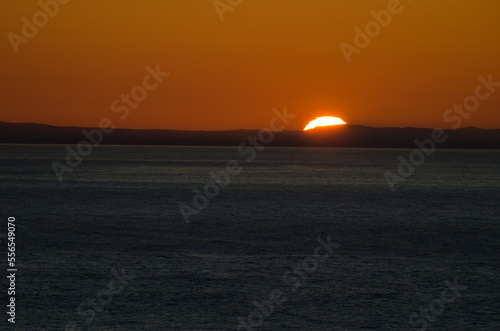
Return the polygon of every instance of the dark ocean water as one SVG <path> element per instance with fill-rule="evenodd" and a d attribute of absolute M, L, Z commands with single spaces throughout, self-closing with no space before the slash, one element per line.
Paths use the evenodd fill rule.
<path fill-rule="evenodd" d="M 234 148 L 123 146 L 99 146 L 59 183 L 51 167 L 53 160 L 63 161 L 66 153 L 63 145 L 0 145 L 0 169 L 1 233 L 6 234 L 7 217 L 16 216 L 17 271 L 16 276 L 16 324 L 1 322 L 12 330 L 71 330 L 71 322 L 83 330 L 235 330 L 242 320 L 242 330 L 500 330 L 500 150 L 437 150 L 396 192 L 391 192 L 383 175 L 386 170 L 397 172 L 398 154 L 407 157 L 411 150 L 387 149 L 268 148 L 258 153 L 251 163 Z M 187 224 L 179 211 L 179 204 L 193 205 L 194 189 L 203 190 L 205 184 L 213 182 L 209 173 L 223 171 L 230 160 L 238 160 L 242 170 Z M 2 289 L 5 308 L 7 283 L 4 270 Z M 318 240 L 327 241 L 328 235 L 333 244 L 323 249 Z M 6 240 L 1 238 L 2 256 L 7 253 Z"/>

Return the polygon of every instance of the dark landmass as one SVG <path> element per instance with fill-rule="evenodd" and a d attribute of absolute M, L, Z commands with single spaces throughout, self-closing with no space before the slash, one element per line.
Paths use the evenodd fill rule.
<path fill-rule="evenodd" d="M 421 128 L 377 128 L 353 125 L 342 125 L 333 127 L 318 128 L 306 132 L 300 131 L 284 131 L 274 134 L 274 139 L 266 145 L 273 146 L 324 147 L 360 147 L 383 148 L 416 148 L 415 140 L 432 139 L 433 129 Z M 201 146 L 237 146 L 247 140 L 249 136 L 258 137 L 259 130 L 205 131 L 150 130 L 116 129 L 110 133 L 103 133 L 102 144 L 139 145 L 178 145 Z M 83 130 L 97 133 L 99 129 L 76 127 L 61 127 L 39 124 L 11 123 L 0 122 L 0 143 L 58 144 L 76 144 L 89 139 L 84 135 Z M 467 127 L 454 130 L 444 130 L 447 137 L 445 143 L 436 143 L 436 147 L 443 148 L 477 148 L 500 149 L 500 129 L 481 129 L 473 127 Z M 99 140 L 99 135 L 94 133 L 94 139 Z M 263 139 L 268 139 L 270 135 L 263 135 Z"/>

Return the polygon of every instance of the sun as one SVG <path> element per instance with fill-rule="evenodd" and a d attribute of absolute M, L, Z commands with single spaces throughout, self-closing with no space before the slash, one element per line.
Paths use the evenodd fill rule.
<path fill-rule="evenodd" d="M 323 116 L 325 117 L 318 117 L 310 122 L 309 123 L 304 129 L 304 131 L 305 131 L 318 127 L 340 125 L 347 124 L 343 120 L 337 117 L 327 116 Z"/>

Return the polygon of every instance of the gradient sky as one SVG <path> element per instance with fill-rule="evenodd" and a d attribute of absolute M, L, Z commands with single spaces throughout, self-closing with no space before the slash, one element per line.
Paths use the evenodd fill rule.
<path fill-rule="evenodd" d="M 300 129 L 317 116 L 339 116 L 349 123 L 379 127 L 397 126 L 434 127 L 449 128 L 452 123 L 443 122 L 443 113 L 455 103 L 461 103 L 465 97 L 474 93 L 478 76 L 492 73 L 495 80 L 500 82 L 500 0 L 401 0 L 402 12 L 392 17 L 392 22 L 348 63 L 338 45 L 342 42 L 353 44 L 355 25 L 363 28 L 372 18 L 369 11 L 386 9 L 388 1 L 334 0 L 245 0 L 220 20 L 211 0 L 73 0 L 60 7 L 60 11 L 26 44 L 21 44 L 16 55 L 7 36 L 10 31 L 22 36 L 22 16 L 31 19 L 41 8 L 36 0 L 4 0 L 0 12 L 0 30 L 3 36 L 0 45 L 1 101 L 0 122 L 31 122 L 65 126 L 98 126 L 101 118 L 110 117 L 117 127 L 195 130 L 256 129 L 266 127 L 273 116 L 272 109 L 287 106 L 290 113 L 298 115 L 286 129 Z M 153 67 L 157 64 L 170 75 L 122 121 L 111 109 L 112 102 L 123 93 L 129 93 L 134 86 L 141 84 L 148 65 Z M 500 129 L 500 88 L 461 125 Z"/>

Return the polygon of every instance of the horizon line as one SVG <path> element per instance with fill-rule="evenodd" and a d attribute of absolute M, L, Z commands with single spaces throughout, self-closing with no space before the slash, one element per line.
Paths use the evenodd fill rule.
<path fill-rule="evenodd" d="M 361 125 L 349 123 L 345 123 L 347 124 L 319 127 L 305 131 L 306 130 L 282 130 L 281 132 L 287 131 L 300 132 L 312 132 L 315 130 L 324 130 L 329 128 L 347 126 L 353 126 L 370 128 L 381 129 L 428 129 L 432 130 L 434 129 L 449 130 L 453 131 L 462 129 L 471 128 L 482 130 L 500 130 L 500 128 L 495 128 L 491 129 L 481 128 L 473 126 L 465 126 L 454 129 L 452 128 L 445 129 L 441 128 L 408 126 L 403 127 L 399 126 L 386 126 L 378 127 L 365 125 Z M 258 131 L 263 130 L 266 128 L 254 129 L 225 129 L 221 130 L 199 129 L 162 129 L 158 128 L 154 129 L 148 128 L 118 128 L 118 127 L 113 130 L 127 130 L 150 131 L 173 131 L 196 132 L 217 132 L 240 131 Z M 10 122 L 0 121 L 0 124 L 34 125 L 48 126 L 52 127 L 63 128 L 101 128 L 97 126 L 60 125 L 57 125 L 44 123 L 28 122 Z"/>

